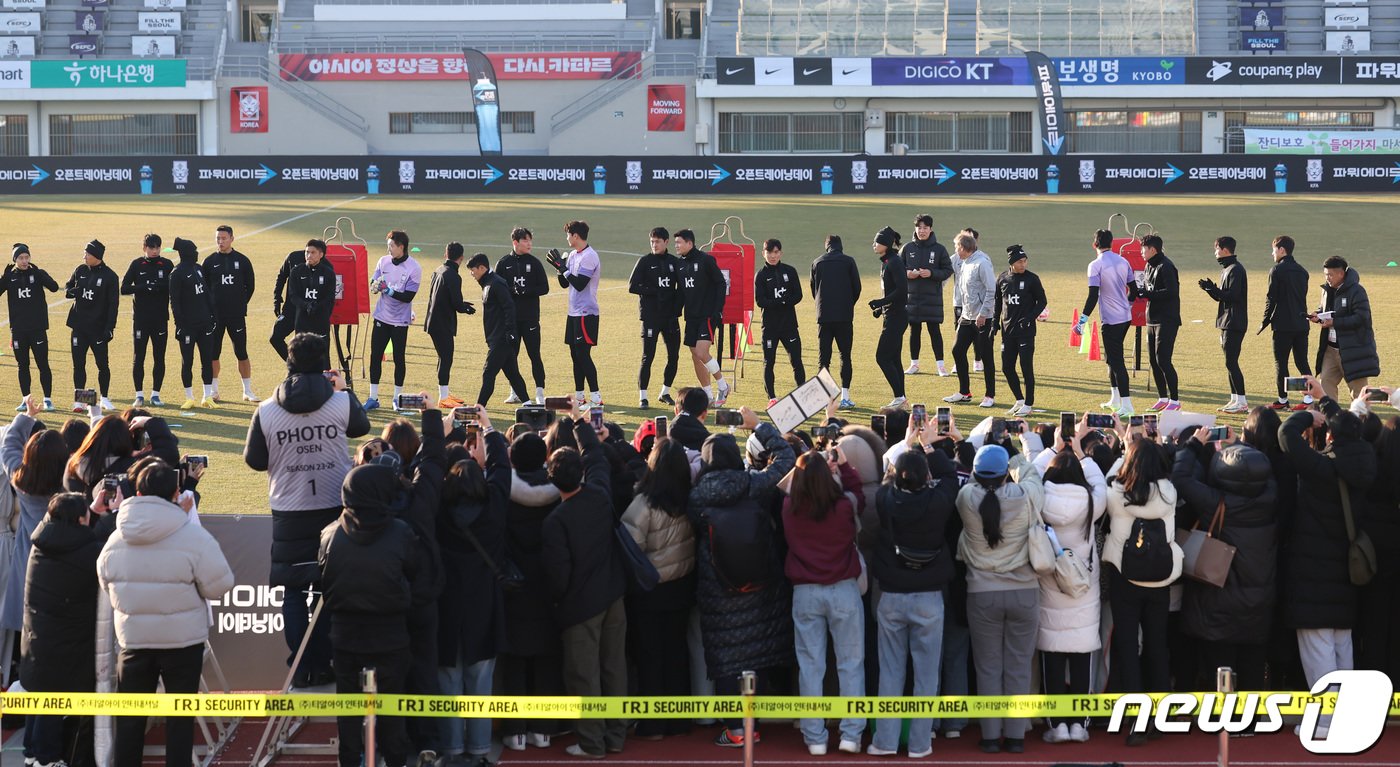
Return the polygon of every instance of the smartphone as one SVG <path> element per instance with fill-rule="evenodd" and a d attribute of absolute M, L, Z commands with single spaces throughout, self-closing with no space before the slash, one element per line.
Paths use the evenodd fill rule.
<path fill-rule="evenodd" d="M 886 415 L 876 414 L 871 416 L 870 429 L 882 438 L 886 438 L 886 427 L 887 419 Z"/>
<path fill-rule="evenodd" d="M 1006 439 L 1006 419 L 1001 417 L 992 417 L 989 436 L 991 441 L 987 444 L 1000 444 Z"/>
<path fill-rule="evenodd" d="M 1368 388 L 1367 391 L 1366 398 L 1368 402 L 1388 402 L 1390 398 L 1383 390 L 1376 388 Z"/>
<path fill-rule="evenodd" d="M 923 428 L 926 422 L 927 414 L 925 404 L 914 404 L 911 409 L 910 422 L 909 426 L 910 430 L 919 430 Z M 941 414 L 945 408 L 939 408 L 938 411 Z"/>
<path fill-rule="evenodd" d="M 515 415 L 516 422 L 526 424 L 534 431 L 541 434 L 547 430 L 555 418 L 552 412 L 544 408 L 536 406 L 526 406 L 517 409 Z M 457 415 L 454 408 L 454 420 Z"/>
<path fill-rule="evenodd" d="M 113 502 L 121 484 L 122 476 L 113 474 L 104 476 L 102 485 L 104 497 L 109 505 Z"/>
<path fill-rule="evenodd" d="M 715 412 L 715 422 L 716 426 L 741 426 L 744 421 L 742 413 L 737 410 L 719 410 Z"/>
<path fill-rule="evenodd" d="M 1077 430 L 1077 418 L 1075 413 L 1071 412 L 1061 412 L 1060 417 L 1060 431 L 1062 440 L 1068 444 Z"/>
<path fill-rule="evenodd" d="M 664 437 L 668 436 L 668 430 L 669 420 L 667 416 L 657 416 L 654 420 L 656 433 L 656 437 L 658 440 Z"/>
<path fill-rule="evenodd" d="M 75 389 L 74 394 L 74 402 L 89 406 L 96 406 L 98 401 L 97 397 L 97 393 L 95 389 Z"/>
<path fill-rule="evenodd" d="M 590 409 L 590 423 L 595 430 L 600 431 L 604 428 L 604 412 L 602 406 L 596 405 Z"/>
<path fill-rule="evenodd" d="M 552 411 L 569 411 L 574 409 L 574 401 L 572 397 L 566 396 L 558 397 L 546 397 L 545 402 L 545 408 Z"/>
<path fill-rule="evenodd" d="M 323 375 L 328 381 L 333 381 L 336 375 L 336 371 L 328 371 L 323 371 Z"/>
<path fill-rule="evenodd" d="M 1140 415 L 1133 415 L 1129 417 L 1129 427 L 1140 427 L 1144 425 L 1144 416 Z"/>
<path fill-rule="evenodd" d="M 1158 427 L 1158 414 L 1154 413 L 1150 413 L 1143 416 L 1143 423 L 1146 436 L 1154 439 L 1159 436 Z"/>
<path fill-rule="evenodd" d="M 208 455 L 189 455 L 184 458 L 184 464 L 191 466 L 198 465 L 207 469 L 208 465 Z"/>
<path fill-rule="evenodd" d="M 1114 425 L 1114 416 L 1107 414 L 1087 414 L 1087 425 L 1091 428 L 1113 429 Z"/>
<path fill-rule="evenodd" d="M 817 427 L 814 431 L 814 437 L 824 439 L 829 443 L 838 440 L 841 436 L 841 425 L 832 423 Z"/>
<path fill-rule="evenodd" d="M 1227 438 L 1228 426 L 1213 426 L 1209 432 L 1208 441 L 1216 442 Z"/>
<path fill-rule="evenodd" d="M 1012 419 L 1006 421 L 1006 427 L 1007 433 L 1018 435 L 1026 433 L 1027 422 L 1022 419 Z"/>
<path fill-rule="evenodd" d="M 945 407 L 938 407 L 936 410 L 936 429 L 938 435 L 945 435 L 950 434 L 953 421 L 951 408 Z"/>
<path fill-rule="evenodd" d="M 396 398 L 397 403 L 396 406 L 398 410 L 423 410 L 426 406 L 426 398 L 418 394 L 399 394 Z"/>
<path fill-rule="evenodd" d="M 480 427 L 479 423 L 473 421 L 466 424 L 466 434 L 465 447 L 469 449 L 474 449 L 480 433 Z"/>
<path fill-rule="evenodd" d="M 1307 391 L 1307 379 L 1304 377 L 1286 377 L 1284 382 L 1286 391 Z"/>
<path fill-rule="evenodd" d="M 460 424 L 476 420 L 479 412 L 479 407 L 474 405 L 462 406 L 453 408 L 452 413 L 453 420 Z"/>

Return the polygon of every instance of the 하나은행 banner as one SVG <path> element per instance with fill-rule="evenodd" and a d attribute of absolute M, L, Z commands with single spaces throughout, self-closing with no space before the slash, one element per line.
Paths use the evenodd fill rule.
<path fill-rule="evenodd" d="M 318 54 L 294 53 L 280 55 L 281 75 L 283 80 L 329 81 L 467 80 L 469 67 L 462 54 L 446 53 L 340 53 Z M 597 80 L 636 76 L 641 53 L 631 52 L 526 53 L 485 54 L 502 80 Z"/>
<path fill-rule="evenodd" d="M 0 157 L 0 194 L 387 194 L 501 195 L 506 194 L 680 195 L 999 194 L 1276 194 L 1306 192 L 1400 192 L 1400 155 L 1335 154 L 1316 157 L 1296 155 L 1100 155 L 726 156 L 602 157 L 470 156 L 364 156 Z"/>
<path fill-rule="evenodd" d="M 649 85 L 647 92 L 647 131 L 678 132 L 685 130 L 686 89 L 685 85 Z"/>

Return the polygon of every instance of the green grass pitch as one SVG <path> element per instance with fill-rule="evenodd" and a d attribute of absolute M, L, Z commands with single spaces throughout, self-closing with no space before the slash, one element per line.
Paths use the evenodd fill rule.
<path fill-rule="evenodd" d="M 610 416 L 630 429 L 638 423 L 636 375 L 641 346 L 635 299 L 625 288 L 636 254 L 644 252 L 650 227 L 693 228 L 703 246 L 713 223 L 738 215 L 749 238 L 783 240 L 786 259 L 805 275 L 828 233 L 840 234 L 864 275 L 862 301 L 877 295 L 879 263 L 868 245 L 879 228 L 888 224 L 910 239 L 914 214 L 932 213 L 938 238 L 947 244 L 962 226 L 977 228 L 996 269 L 1005 269 L 1004 247 L 1021 242 L 1030 255 L 1029 268 L 1042 276 L 1050 299 L 1051 321 L 1041 323 L 1037 346 L 1037 420 L 1053 420 L 1057 411 L 1095 409 L 1107 391 L 1106 367 L 1068 348 L 1068 321 L 1083 301 L 1092 232 L 1119 211 L 1158 230 L 1181 273 L 1184 323 L 1175 354 L 1186 408 L 1212 412 L 1227 399 L 1213 303 L 1194 285 L 1197 278 L 1218 276 L 1210 245 L 1219 234 L 1235 236 L 1250 278 L 1250 324 L 1255 329 L 1262 315 L 1271 237 L 1287 233 L 1298 239 L 1297 259 L 1315 275 L 1309 301 L 1316 301 L 1323 257 L 1342 254 L 1359 270 L 1371 300 L 1384 373 L 1382 383 L 1395 383 L 1400 270 L 1393 267 L 1400 196 L 1285 196 L 1229 197 L 718 197 L 706 198 L 624 197 L 35 197 L 4 200 L 6 238 L 30 244 L 36 262 L 62 283 L 81 261 L 82 246 L 94 236 L 107 244 L 107 264 L 122 275 L 147 232 L 193 239 L 204 253 L 212 250 L 214 226 L 230 223 L 238 237 L 234 246 L 252 258 L 259 280 L 248 323 L 256 393 L 269 397 L 285 368 L 266 342 L 272 324 L 271 297 L 275 273 L 284 257 L 345 215 L 369 244 L 371 262 L 383 253 L 384 233 L 397 227 L 409 232 L 426 276 L 439 263 L 444 244 L 455 239 L 496 259 L 508 250 L 510 229 L 518 224 L 534 230 L 536 253 L 563 246 L 562 226 L 568 219 L 587 219 L 603 262 L 601 345 L 594 351 Z M 180 411 L 179 354 L 172 342 L 168 350 L 163 415 L 176 425 L 184 453 L 209 453 L 212 463 L 203 484 L 205 513 L 266 513 L 266 477 L 245 467 L 240 454 L 253 406 L 233 401 L 216 410 Z M 862 422 L 892 396 L 873 361 L 878 324 L 861 305 L 857 313 L 853 419 Z M 564 298 L 557 286 L 543 302 L 543 343 L 551 395 L 572 392 L 572 376 L 562 337 Z M 479 317 L 462 318 L 452 392 L 469 399 L 476 397 L 485 350 Z M 1269 335 L 1250 332 L 1242 359 L 1251 404 L 1267 403 L 1274 395 Z M 112 400 L 123 408 L 132 401 L 130 310 L 125 296 L 112 350 Z M 71 404 L 71 361 L 67 353 L 66 302 L 50 309 L 56 405 Z M 407 390 L 435 392 L 435 358 L 421 325 L 410 332 Z M 761 353 L 755 344 L 730 404 L 763 408 Z M 925 372 L 908 380 L 911 401 L 932 403 L 956 389 L 956 380 Z M 816 334 L 811 297 L 800 306 L 807 368 L 815 372 Z M 19 398 L 12 354 L 0 357 L 0 403 L 12 406 Z M 1154 400 L 1145 354 L 1132 392 L 1140 410 Z M 222 388 L 226 397 L 240 391 L 231 349 L 225 349 Z M 501 423 L 514 408 L 501 403 L 509 387 L 501 377 L 489 412 Z M 974 406 L 958 406 L 957 417 L 965 428 L 989 413 Z M 678 385 L 693 384 L 695 375 L 683 348 Z M 1011 403 L 999 374 L 997 414 Z M 779 390 L 792 381 L 781 353 L 778 374 Z M 394 414 L 380 409 L 371 415 L 376 432 Z M 661 363 L 653 368 L 652 397 L 659 393 Z M 356 363 L 355 375 L 362 398 L 366 383 Z M 464 281 L 469 300 L 480 297 L 471 281 Z M 934 369 L 925 338 L 924 368 Z M 55 425 L 68 415 L 56 412 L 45 419 Z M 944 323 L 944 341 L 951 350 L 951 326 Z M 392 365 L 386 363 L 384 384 L 392 385 Z M 425 311 L 426 295 L 419 296 L 415 309 Z"/>

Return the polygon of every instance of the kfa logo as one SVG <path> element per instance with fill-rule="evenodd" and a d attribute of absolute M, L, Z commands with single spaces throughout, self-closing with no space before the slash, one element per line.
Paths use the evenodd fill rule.
<path fill-rule="evenodd" d="M 221 285 L 233 285 L 234 283 L 233 275 L 229 274 L 224 274 L 226 275 L 221 275 Z"/>

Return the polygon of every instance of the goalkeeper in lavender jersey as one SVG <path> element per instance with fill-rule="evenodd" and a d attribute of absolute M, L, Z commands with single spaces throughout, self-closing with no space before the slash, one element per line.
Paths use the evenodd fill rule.
<path fill-rule="evenodd" d="M 394 389 L 395 405 L 402 390 L 406 373 L 406 355 L 405 350 L 409 328 L 414 320 L 412 302 L 420 286 L 422 274 L 421 267 L 409 254 L 409 237 L 404 231 L 393 230 L 385 237 L 389 253 L 379 260 L 371 277 L 370 290 L 380 295 L 373 314 L 373 326 L 371 335 L 369 396 L 363 406 L 368 410 L 379 407 L 378 395 L 384 352 L 391 343 L 394 362 Z"/>

